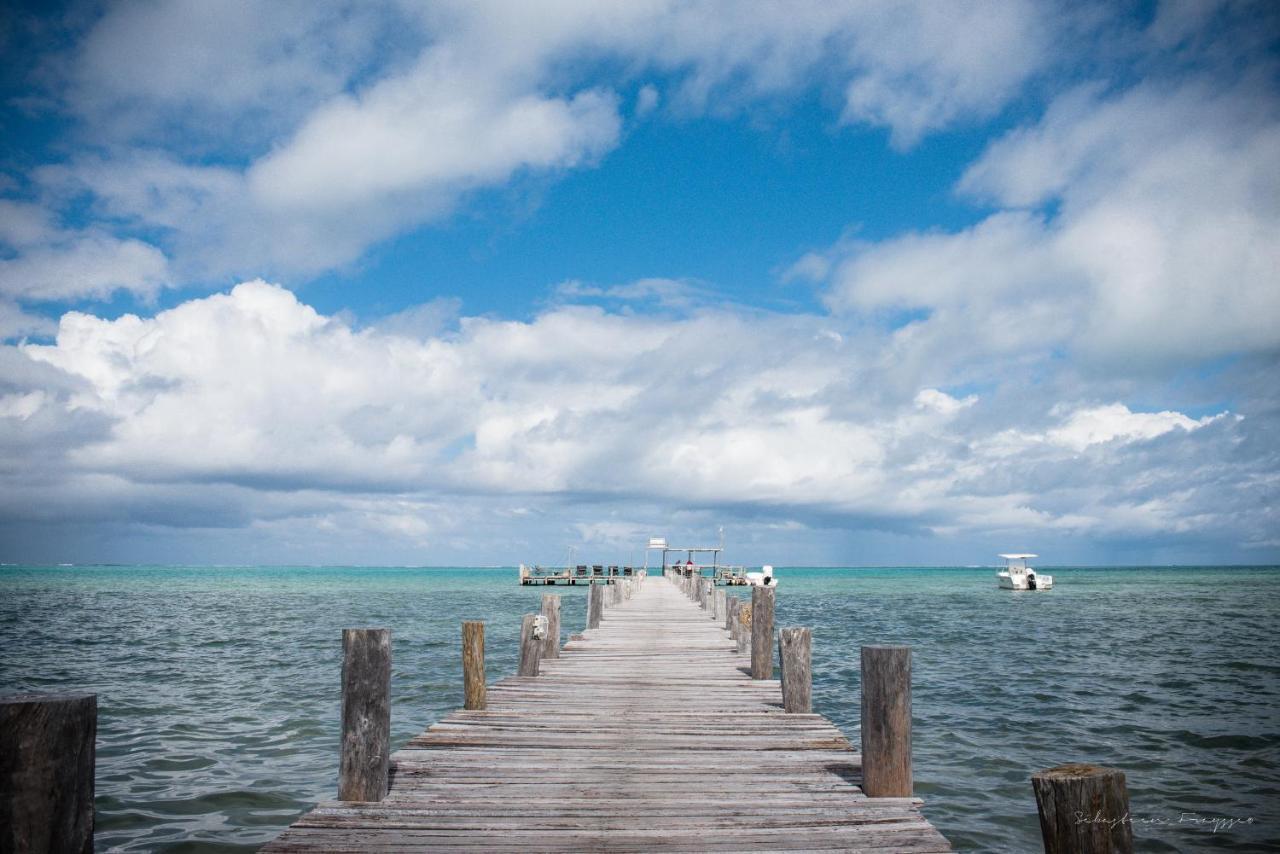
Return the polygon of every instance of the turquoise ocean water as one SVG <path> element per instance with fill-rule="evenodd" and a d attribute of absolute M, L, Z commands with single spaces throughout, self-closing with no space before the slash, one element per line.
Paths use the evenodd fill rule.
<path fill-rule="evenodd" d="M 907 643 L 913 647 L 915 779 L 928 816 L 961 850 L 1019 852 L 1040 850 L 1029 774 L 1064 761 L 1092 761 L 1126 770 L 1139 851 L 1274 851 L 1280 832 L 1280 568 L 1044 568 L 1056 578 L 1053 592 L 997 591 L 993 568 L 780 568 L 776 623 L 814 628 L 814 704 L 857 743 L 860 643 Z M 393 737 L 400 744 L 461 702 L 459 622 L 485 619 L 489 679 L 514 672 L 519 615 L 536 609 L 543 588 L 519 588 L 514 569 L 82 567 L 2 567 L 0 576 L 0 690 L 96 691 L 100 706 L 97 791 L 98 851 L 251 851 L 336 787 L 341 628 L 389 626 L 393 637 Z M 566 634 L 584 625 L 586 588 L 559 587 Z"/>

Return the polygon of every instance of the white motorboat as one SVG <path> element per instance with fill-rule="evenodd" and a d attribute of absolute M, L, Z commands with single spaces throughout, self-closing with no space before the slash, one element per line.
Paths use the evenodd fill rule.
<path fill-rule="evenodd" d="M 997 572 L 998 587 L 1002 589 L 1021 590 L 1050 590 L 1053 585 L 1053 579 L 1051 575 L 1039 574 L 1026 561 L 1039 555 L 1029 554 L 999 554 L 1006 562 L 1005 568 Z"/>
<path fill-rule="evenodd" d="M 744 574 L 748 585 L 764 587 L 775 586 L 776 582 L 773 576 L 773 567 L 769 565 L 765 565 L 760 572 L 748 572 Z"/>

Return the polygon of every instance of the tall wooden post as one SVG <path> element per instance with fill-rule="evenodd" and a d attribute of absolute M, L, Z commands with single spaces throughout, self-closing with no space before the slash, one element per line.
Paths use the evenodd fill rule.
<path fill-rule="evenodd" d="M 729 633 L 731 638 L 736 636 L 736 613 L 738 604 L 741 600 L 735 596 L 729 596 L 726 592 L 726 601 L 725 628 Z"/>
<path fill-rule="evenodd" d="M 560 644 L 560 613 L 561 597 L 557 594 L 543 594 L 541 602 L 541 614 L 547 617 L 548 626 L 547 635 L 543 643 L 542 657 L 549 659 L 559 658 Z"/>
<path fill-rule="evenodd" d="M 463 621 L 462 626 L 462 656 L 464 679 L 464 710 L 484 710 L 487 706 L 487 694 L 484 655 L 484 623 L 480 621 Z"/>
<path fill-rule="evenodd" d="M 0 852 L 67 852 L 89 854 L 93 851 L 97 704 L 95 694 L 40 694 L 28 693 L 0 698 Z"/>
<path fill-rule="evenodd" d="M 1119 769 L 1082 764 L 1067 764 L 1033 774 L 1031 780 L 1037 802 L 1045 854 L 1133 854 L 1133 840 L 1125 775 Z"/>
<path fill-rule="evenodd" d="M 772 679 L 773 663 L 773 627 L 775 592 L 774 587 L 754 587 L 752 592 L 751 674 L 752 679 Z"/>
<path fill-rule="evenodd" d="M 727 593 L 721 588 L 715 588 L 714 595 L 712 613 L 712 618 L 718 622 L 723 620 L 725 614 Z"/>
<path fill-rule="evenodd" d="M 811 692 L 811 630 L 807 628 L 782 628 L 779 633 L 778 645 L 781 674 L 781 688 L 784 711 L 790 713 L 812 713 Z"/>
<path fill-rule="evenodd" d="M 861 651 L 861 729 L 864 793 L 869 797 L 910 797 L 913 791 L 911 748 L 911 655 L 909 646 L 862 646 Z"/>
<path fill-rule="evenodd" d="M 538 615 L 532 614 L 525 614 L 522 619 L 520 642 L 520 653 L 518 671 L 518 676 L 538 676 L 539 672 L 543 641 L 535 635 L 535 627 L 537 623 Z"/>
<path fill-rule="evenodd" d="M 587 624 L 586 629 L 592 629 L 599 628 L 601 622 L 603 607 L 603 593 L 602 586 L 592 582 L 589 587 L 588 593 Z"/>
<path fill-rule="evenodd" d="M 752 634 L 752 605 L 744 600 L 740 600 L 737 615 L 738 628 L 736 638 L 737 653 L 741 654 L 749 651 L 751 642 Z"/>
<path fill-rule="evenodd" d="M 345 801 L 381 801 L 387 793 L 390 749 L 390 706 L 391 642 L 389 629 L 372 628 L 368 629 L 344 629 L 343 634 L 344 657 L 342 671 L 342 737 L 338 799 Z"/>

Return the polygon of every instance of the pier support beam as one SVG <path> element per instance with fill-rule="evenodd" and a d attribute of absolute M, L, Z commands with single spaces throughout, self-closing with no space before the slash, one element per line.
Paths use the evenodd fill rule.
<path fill-rule="evenodd" d="M 603 587 L 593 582 L 589 585 L 586 629 L 595 629 L 600 627 L 603 609 Z"/>
<path fill-rule="evenodd" d="M 345 629 L 343 633 L 344 657 L 342 671 L 342 737 L 338 799 L 345 801 L 381 801 L 387 793 L 390 750 L 390 703 L 391 649 L 390 630 L 381 628 Z"/>
<path fill-rule="evenodd" d="M 560 650 L 560 615 L 561 597 L 557 594 L 543 594 L 541 602 L 541 614 L 548 618 L 547 637 L 543 641 L 542 657 L 550 659 L 558 658 Z"/>
<path fill-rule="evenodd" d="M 712 618 L 718 622 L 724 620 L 727 596 L 726 591 L 721 588 L 715 588 L 713 596 Z"/>
<path fill-rule="evenodd" d="M 862 646 L 861 651 L 861 731 L 864 793 L 869 797 L 910 797 L 913 791 L 911 748 L 911 654 L 909 646 Z"/>
<path fill-rule="evenodd" d="M 741 600 L 735 596 L 731 596 L 726 593 L 725 624 L 725 629 L 728 631 L 731 638 L 736 637 L 736 626 L 737 608 Z"/>
<path fill-rule="evenodd" d="M 790 713 L 800 713 L 807 714 L 812 712 L 811 691 L 811 630 L 807 628 L 782 628 L 779 633 L 778 645 L 781 674 L 781 689 L 784 711 Z"/>
<path fill-rule="evenodd" d="M 463 621 L 462 626 L 462 657 L 464 681 L 464 708 L 468 710 L 484 710 L 487 705 L 487 694 L 484 657 L 484 623 L 480 621 Z"/>
<path fill-rule="evenodd" d="M 739 654 L 746 653 L 750 649 L 752 634 L 752 605 L 745 600 L 740 600 L 736 618 L 738 625 L 736 636 L 736 650 Z"/>
<path fill-rule="evenodd" d="M 751 636 L 751 678 L 756 679 L 771 679 L 773 670 L 773 642 L 775 589 L 771 587 L 754 587 L 752 591 Z"/>
<path fill-rule="evenodd" d="M 543 639 L 537 636 L 535 629 L 539 615 L 533 614 L 525 614 L 522 619 L 520 642 L 520 653 L 518 671 L 518 676 L 538 676 L 539 672 L 542 653 Z"/>
<path fill-rule="evenodd" d="M 1125 774 L 1118 769 L 1084 764 L 1067 764 L 1033 774 L 1031 780 L 1036 799 L 1045 850 L 1046 854 L 1133 854 L 1133 841 Z"/>
<path fill-rule="evenodd" d="M 95 748 L 97 716 L 96 694 L 22 694 L 0 698 L 0 852 L 93 852 Z"/>

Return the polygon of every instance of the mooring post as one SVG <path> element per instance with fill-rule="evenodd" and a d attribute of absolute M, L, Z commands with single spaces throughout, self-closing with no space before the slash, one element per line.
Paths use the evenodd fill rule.
<path fill-rule="evenodd" d="M 593 581 L 589 586 L 588 596 L 587 623 L 586 629 L 595 629 L 600 627 L 603 608 L 603 593 L 602 586 L 597 584 Z"/>
<path fill-rule="evenodd" d="M 343 630 L 342 705 L 342 737 L 338 800 L 368 802 L 381 800 L 387 795 L 390 746 L 390 704 L 391 646 L 390 630 L 381 628 Z"/>
<path fill-rule="evenodd" d="M 520 642 L 520 653 L 518 669 L 518 676 L 538 676 L 543 645 L 543 640 L 536 630 L 539 615 L 533 614 L 525 614 L 522 619 Z"/>
<path fill-rule="evenodd" d="M 1133 837 L 1125 775 L 1120 769 L 1083 764 L 1067 764 L 1033 774 L 1031 780 L 1036 799 L 1045 850 L 1046 854 L 1131 854 L 1133 850 Z"/>
<path fill-rule="evenodd" d="M 26 693 L 0 698 L 0 852 L 66 852 L 89 854 L 93 851 L 97 702 L 95 694 L 44 694 Z"/>
<path fill-rule="evenodd" d="M 462 626 L 462 657 L 464 681 L 464 710 L 484 710 L 487 705 L 487 695 L 484 656 L 484 623 L 480 621 L 463 621 Z"/>
<path fill-rule="evenodd" d="M 723 620 L 725 615 L 727 595 L 725 590 L 721 588 L 716 588 L 713 601 L 712 618 L 718 622 Z"/>
<path fill-rule="evenodd" d="M 752 589 L 751 640 L 751 678 L 756 679 L 772 679 L 773 663 L 773 626 L 775 591 L 774 587 L 756 587 Z"/>
<path fill-rule="evenodd" d="M 736 613 L 738 604 L 741 600 L 735 596 L 729 596 L 726 592 L 726 601 L 725 628 L 729 633 L 730 637 L 736 637 Z"/>
<path fill-rule="evenodd" d="M 911 654 L 909 646 L 885 645 L 861 647 L 861 731 L 864 793 L 869 797 L 910 797 L 913 792 L 911 745 Z"/>
<path fill-rule="evenodd" d="M 557 594 L 543 594 L 541 602 L 541 614 L 547 618 L 547 635 L 543 642 L 542 657 L 550 659 L 558 658 L 560 649 L 560 615 L 561 597 Z"/>
<path fill-rule="evenodd" d="M 779 632 L 778 646 L 781 675 L 781 688 L 784 711 L 790 713 L 812 713 L 811 692 L 811 630 L 807 628 L 782 628 Z"/>
<path fill-rule="evenodd" d="M 739 604 L 737 617 L 738 625 L 736 640 L 738 654 L 746 653 L 750 647 L 752 635 L 752 605 L 743 599 Z"/>
<path fill-rule="evenodd" d="M 714 593 L 715 587 L 713 579 L 702 579 L 703 590 L 702 593 L 702 606 L 704 610 L 712 611 L 713 607 Z"/>

